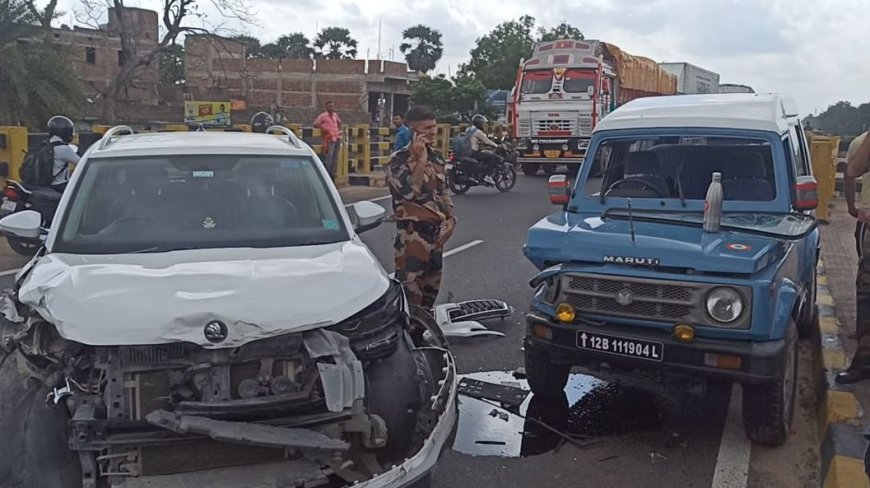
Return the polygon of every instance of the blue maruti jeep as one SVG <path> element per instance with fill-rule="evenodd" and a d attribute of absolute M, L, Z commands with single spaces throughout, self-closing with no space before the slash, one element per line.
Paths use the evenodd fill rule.
<path fill-rule="evenodd" d="M 550 199 L 563 208 L 530 227 L 523 252 L 542 271 L 530 282 L 536 290 L 526 319 L 525 358 L 529 384 L 535 395 L 556 395 L 564 389 L 571 366 L 607 367 L 616 372 L 640 372 L 658 376 L 743 384 L 743 423 L 748 437 L 761 445 L 780 445 L 787 437 L 795 403 L 798 337 L 808 337 L 817 325 L 815 294 L 820 238 L 815 219 L 817 191 L 806 143 L 793 99 L 781 95 L 729 94 L 658 97 L 633 100 L 604 118 L 595 129 L 585 161 L 573 185 L 562 176 L 550 177 Z"/>

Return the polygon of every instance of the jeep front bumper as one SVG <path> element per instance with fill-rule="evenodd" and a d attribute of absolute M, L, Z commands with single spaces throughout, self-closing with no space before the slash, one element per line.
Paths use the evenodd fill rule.
<path fill-rule="evenodd" d="M 624 369 L 659 370 L 737 382 L 743 384 L 761 384 L 771 382 L 780 377 L 785 364 L 785 340 L 775 340 L 760 342 L 697 338 L 690 342 L 680 342 L 667 332 L 613 324 L 598 326 L 579 323 L 565 324 L 557 322 L 542 314 L 534 312 L 526 315 L 527 329 L 525 347 L 531 347 L 547 353 L 552 363 L 580 365 L 606 362 L 614 367 Z M 588 337 L 617 337 L 621 347 L 619 351 L 603 351 L 579 347 L 584 334 Z M 621 353 L 630 345 L 634 348 L 638 343 L 644 347 L 655 344 L 657 353 L 647 358 L 635 357 Z M 730 367 L 716 366 L 710 358 L 725 357 L 730 358 Z M 734 358 L 739 358 L 739 366 L 734 365 Z M 538 333 L 532 333 L 536 326 Z M 540 333 L 549 329 L 547 334 Z"/>

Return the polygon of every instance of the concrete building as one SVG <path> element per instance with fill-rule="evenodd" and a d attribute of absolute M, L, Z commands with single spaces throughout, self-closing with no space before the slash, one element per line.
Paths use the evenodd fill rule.
<path fill-rule="evenodd" d="M 109 9 L 109 21 L 98 29 L 64 26 L 53 30 L 54 42 L 69 46 L 70 50 L 69 60 L 83 82 L 89 96 L 93 97 L 106 87 L 124 62 L 119 33 L 119 19 L 125 19 L 135 28 L 134 37 L 142 50 L 152 48 L 159 41 L 158 16 L 156 11 L 128 7 L 120 11 L 125 17 L 118 17 L 115 9 Z M 157 63 L 153 63 L 149 66 L 143 67 L 134 84 L 128 89 L 126 98 L 132 102 L 156 104 L 159 80 L 159 73 Z"/>
<path fill-rule="evenodd" d="M 391 112 L 407 110 L 411 91 L 411 82 L 416 80 L 416 74 L 408 71 L 407 64 L 380 60 L 264 59 L 247 57 L 244 45 L 233 40 L 211 35 L 188 35 L 185 40 L 185 73 L 188 97 L 194 100 L 243 100 L 249 108 L 293 113 L 292 118 L 307 122 L 322 110 L 326 100 L 334 101 L 337 111 L 344 113 L 368 114 L 369 120 L 359 122 L 388 123 Z"/>

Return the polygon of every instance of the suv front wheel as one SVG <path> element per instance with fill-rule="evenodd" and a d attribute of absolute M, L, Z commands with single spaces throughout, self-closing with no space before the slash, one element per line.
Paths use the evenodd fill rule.
<path fill-rule="evenodd" d="M 771 383 L 759 385 L 744 385 L 742 403 L 744 428 L 747 435 L 752 441 L 764 446 L 778 446 L 784 443 L 787 439 L 794 413 L 798 374 L 798 351 L 797 330 L 794 322 L 790 321 L 786 336 L 786 352 L 785 365 L 781 377 Z"/>
<path fill-rule="evenodd" d="M 544 397 L 555 397 L 562 394 L 568 379 L 570 369 L 570 365 L 556 364 L 552 363 L 547 353 L 526 343 L 524 350 L 526 375 L 529 386 L 534 394 Z"/>

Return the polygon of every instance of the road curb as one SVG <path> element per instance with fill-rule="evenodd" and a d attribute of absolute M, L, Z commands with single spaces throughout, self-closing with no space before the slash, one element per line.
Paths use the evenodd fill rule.
<path fill-rule="evenodd" d="M 825 488 L 870 488 L 870 483 L 864 468 L 864 453 L 866 442 L 862 435 L 859 420 L 863 412 L 858 400 L 849 386 L 840 385 L 834 382 L 834 375 L 846 366 L 847 356 L 839 337 L 839 325 L 835 313 L 836 304 L 830 292 L 823 262 L 820 260 L 818 268 L 817 302 L 819 309 L 819 333 L 813 342 L 816 349 L 813 364 L 817 387 L 817 413 L 821 460 L 821 485 Z"/>

